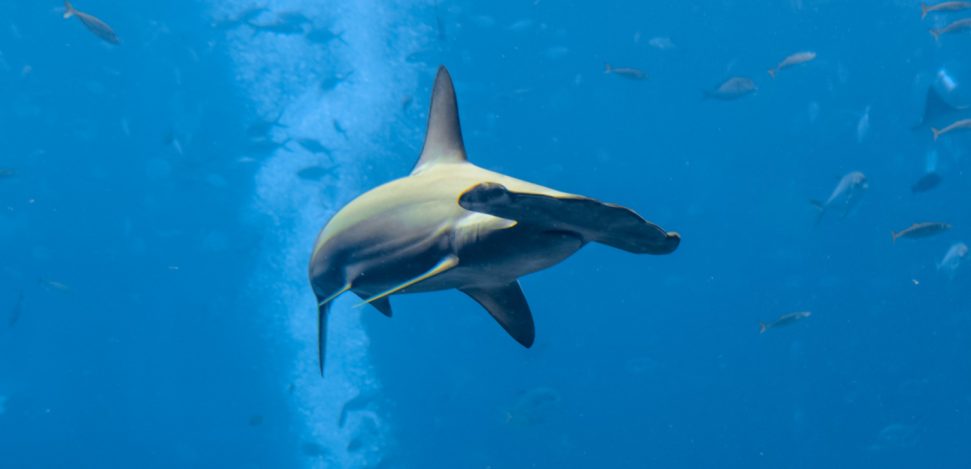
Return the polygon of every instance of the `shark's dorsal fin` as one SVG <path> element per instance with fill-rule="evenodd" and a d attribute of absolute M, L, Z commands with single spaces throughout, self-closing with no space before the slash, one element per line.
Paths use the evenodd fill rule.
<path fill-rule="evenodd" d="M 444 66 L 439 66 L 432 94 L 425 140 L 421 154 L 411 174 L 419 172 L 430 165 L 441 163 L 465 163 L 467 159 L 461 132 L 457 101 L 452 81 L 449 73 Z"/>

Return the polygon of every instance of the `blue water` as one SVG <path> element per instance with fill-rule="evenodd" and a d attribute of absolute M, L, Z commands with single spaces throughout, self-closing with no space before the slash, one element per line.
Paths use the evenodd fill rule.
<path fill-rule="evenodd" d="M 470 1 L 217 1 L 117 2 L 86 0 L 75 5 L 112 25 L 122 45 L 108 45 L 64 13 L 60 3 L 2 0 L 0 6 L 0 168 L 13 170 L 0 177 L 0 467 L 556 467 L 971 467 L 971 266 L 937 269 L 951 244 L 971 240 L 969 137 L 957 131 L 934 142 L 927 126 L 915 130 L 928 87 L 953 88 L 948 99 L 971 104 L 971 35 L 953 32 L 936 41 L 926 32 L 971 12 L 921 17 L 917 1 L 474 2 Z M 395 297 L 392 321 L 343 297 L 331 316 L 327 378 L 317 374 L 314 299 L 305 275 L 313 239 L 335 210 L 369 188 L 407 174 L 420 152 L 432 81 L 438 64 L 449 66 L 458 94 L 466 146 L 473 163 L 537 183 L 627 206 L 684 238 L 679 250 L 669 256 L 639 256 L 592 244 L 560 265 L 521 279 L 536 321 L 537 343 L 527 351 L 511 340 L 479 306 L 457 291 Z M 865 172 L 870 186 L 854 211 L 826 213 L 820 223 L 809 199 L 826 199 L 844 173 Z M 734 101 L 702 100 L 702 92 L 735 75 L 754 78 L 759 91 Z M 921 221 L 948 222 L 954 228 L 933 238 L 891 240 L 889 234 Z M 817 60 L 782 71 L 773 81 L 765 71 L 803 49 L 817 52 Z M 760 334 L 758 325 L 794 311 L 812 311 L 806 320 Z M 643 70 L 649 78 L 639 82 L 603 72 L 604 63 Z M 940 186 L 918 194 L 910 188 L 929 169 L 943 177 Z M 297 31 L 257 31 L 290 17 Z M 306 33 L 325 29 L 341 37 L 307 41 Z M 315 152 L 297 141 L 309 137 L 328 150 Z M 250 24 L 232 20 L 251 9 Z M 869 129 L 858 130 L 869 106 Z"/>

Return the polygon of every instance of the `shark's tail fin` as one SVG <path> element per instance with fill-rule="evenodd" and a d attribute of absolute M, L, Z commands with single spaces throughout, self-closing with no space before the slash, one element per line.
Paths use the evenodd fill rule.
<path fill-rule="evenodd" d="M 899 236 L 899 234 L 893 231 L 891 231 L 892 243 L 895 244 L 896 240 Z"/>
<path fill-rule="evenodd" d="M 612 66 L 608 63 L 605 63 L 604 66 L 604 73 L 607 74 L 611 73 L 613 70 Z"/>
<path fill-rule="evenodd" d="M 63 19 L 68 19 L 75 15 L 77 11 L 69 1 L 65 0 L 64 5 L 66 10 L 63 15 Z"/>
<path fill-rule="evenodd" d="M 930 28 L 929 33 L 934 37 L 935 41 L 939 41 L 939 36 L 940 38 L 941 31 L 937 29 L 931 29 Z"/>
<path fill-rule="evenodd" d="M 765 333 L 768 328 L 767 324 L 763 322 L 759 322 L 759 333 L 761 334 Z"/>
<path fill-rule="evenodd" d="M 776 76 L 777 70 L 773 68 L 768 70 L 768 73 L 773 80 Z"/>
<path fill-rule="evenodd" d="M 929 7 L 926 3 L 922 2 L 920 6 L 921 10 L 921 19 L 923 20 L 926 16 L 928 12 Z"/>
<path fill-rule="evenodd" d="M 940 130 L 936 128 L 931 128 L 931 130 L 933 134 L 933 140 L 936 141 L 937 141 L 941 133 L 942 133 L 941 130 Z"/>

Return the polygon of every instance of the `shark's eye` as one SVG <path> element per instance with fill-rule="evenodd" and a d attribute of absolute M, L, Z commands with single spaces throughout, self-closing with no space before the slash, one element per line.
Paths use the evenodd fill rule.
<path fill-rule="evenodd" d="M 490 205 L 503 200 L 509 197 L 508 190 L 502 185 L 497 183 L 486 182 L 477 185 L 465 192 L 460 198 L 460 205 L 467 208 L 474 206 L 483 207 L 481 206 Z"/>

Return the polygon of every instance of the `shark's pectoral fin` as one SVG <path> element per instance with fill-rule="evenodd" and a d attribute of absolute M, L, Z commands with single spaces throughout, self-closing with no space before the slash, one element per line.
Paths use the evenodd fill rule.
<path fill-rule="evenodd" d="M 518 281 L 502 286 L 489 286 L 462 288 L 462 292 L 468 295 L 485 308 L 508 333 L 518 342 L 528 349 L 534 343 L 535 331 L 533 320 L 529 307 Z"/>
<path fill-rule="evenodd" d="M 429 270 L 419 276 L 402 283 L 368 299 L 358 306 L 363 306 L 363 304 L 371 304 L 388 296 L 398 292 L 423 281 L 452 269 L 459 264 L 459 258 L 453 255 L 448 255 Z"/>
<path fill-rule="evenodd" d="M 665 254 L 675 251 L 680 242 L 680 236 L 674 232 L 666 232 L 628 208 L 578 196 L 553 196 L 509 191 L 505 186 L 495 183 L 481 183 L 468 190 L 459 197 L 459 204 L 466 209 L 512 220 L 525 224 L 575 232 L 581 235 L 585 241 L 594 241 L 634 253 Z"/>

